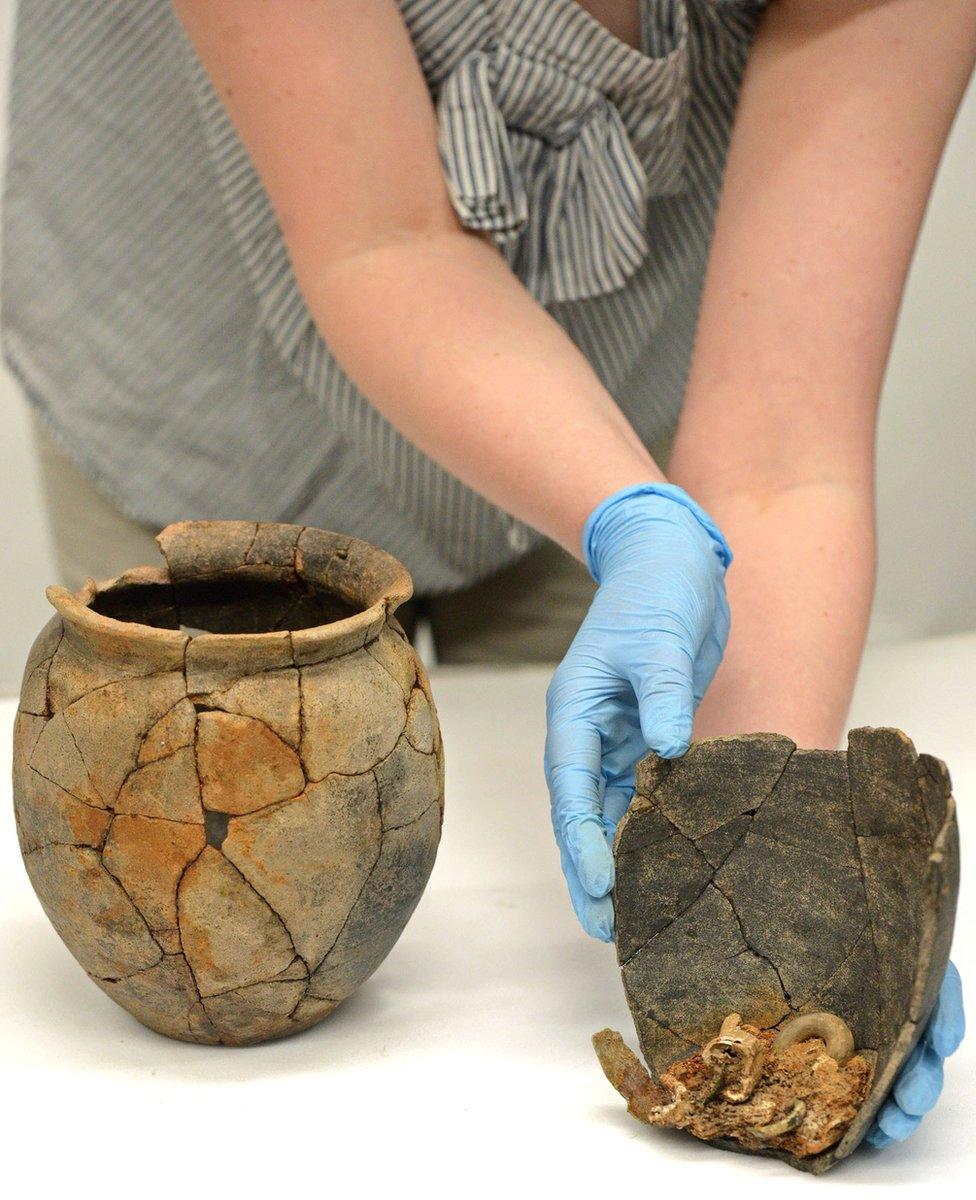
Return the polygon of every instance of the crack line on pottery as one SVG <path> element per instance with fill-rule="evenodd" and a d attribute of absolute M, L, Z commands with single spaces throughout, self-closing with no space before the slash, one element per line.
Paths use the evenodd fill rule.
<path fill-rule="evenodd" d="M 159 950 L 160 958 L 155 965 L 160 961 L 164 955 L 163 947 L 156 938 L 147 918 L 123 882 L 109 866 L 105 860 L 104 850 L 97 851 L 102 869 L 115 881 L 130 903 L 145 927 L 146 931 Z M 113 815 L 102 846 L 107 844 L 116 817 Z"/>
<path fill-rule="evenodd" d="M 188 862 L 184 866 L 176 882 L 174 894 L 177 916 L 177 928 L 179 933 L 181 945 L 185 946 L 183 934 L 183 918 L 181 914 L 180 893 L 186 875 L 189 869 L 197 863 L 208 847 L 206 843 L 198 853 Z M 185 955 L 188 968 L 192 977 L 198 996 L 198 1001 L 202 1003 L 202 992 L 192 963 L 188 955 Z"/>
<path fill-rule="evenodd" d="M 387 825 L 383 827 L 384 833 L 391 832 L 408 828 L 422 820 L 432 809 L 440 807 L 439 800 L 435 799 L 426 806 L 419 814 L 407 821 L 393 825 Z"/>
<path fill-rule="evenodd" d="M 857 849 L 857 860 L 868 926 L 874 950 L 875 969 L 880 983 L 881 979 L 882 957 L 880 953 L 871 905 L 871 902 L 861 848 L 860 838 L 857 834 L 857 820 L 854 799 L 854 786 L 851 777 L 851 753 L 850 748 L 847 753 L 846 765 L 847 791 L 852 827 L 855 832 L 855 842 Z M 881 990 L 880 985 L 876 992 L 876 1012 L 879 1028 L 883 1028 L 884 1016 L 881 998 Z"/>
<path fill-rule="evenodd" d="M 81 751 L 74 733 L 67 719 L 66 709 L 62 714 L 63 724 L 69 735 L 84 769 L 93 793 L 101 800 L 104 808 L 109 809 L 111 806 L 102 795 L 100 791 L 96 786 L 88 763 Z"/>
<path fill-rule="evenodd" d="M 268 899 L 252 882 L 238 865 L 225 855 L 222 850 L 217 850 L 225 862 L 237 873 L 247 886 L 267 907 L 280 923 L 291 945 L 294 958 L 298 958 L 305 966 L 306 972 L 310 968 L 296 948 L 294 937 L 285 920 Z M 264 980 L 253 980 L 255 984 Z"/>
<path fill-rule="evenodd" d="M 310 970 L 310 975 L 314 976 L 324 965 L 339 943 L 351 917 L 361 899 L 372 876 L 380 860 L 387 831 L 382 828 L 382 810 L 379 784 L 374 771 L 369 772 L 373 777 L 376 799 L 376 807 L 377 815 L 380 825 L 380 834 L 375 857 L 332 943 L 319 960 L 315 967 Z"/>
<path fill-rule="evenodd" d="M 96 805 L 72 792 L 61 783 L 47 776 L 29 762 L 26 765 L 29 770 L 70 797 L 78 803 L 96 812 L 105 813 L 113 812 L 107 805 Z"/>
<path fill-rule="evenodd" d="M 759 959 L 764 962 L 772 969 L 776 976 L 785 1002 L 792 1011 L 794 1006 L 789 992 L 786 987 L 778 966 L 765 954 L 756 948 L 747 934 L 743 920 L 730 896 L 723 889 L 714 878 L 711 883 L 728 904 L 739 928 L 742 939 L 746 947 Z"/>

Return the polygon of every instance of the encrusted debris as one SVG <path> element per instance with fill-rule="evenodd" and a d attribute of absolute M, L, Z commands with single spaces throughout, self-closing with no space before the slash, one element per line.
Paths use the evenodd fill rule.
<path fill-rule="evenodd" d="M 849 1031 L 837 1041 L 828 1022 L 812 1019 L 789 1039 L 741 1022 L 740 1014 L 729 1014 L 718 1033 L 697 1052 L 672 1064 L 655 1083 L 637 1057 L 614 1031 L 604 1030 L 594 1036 L 594 1046 L 607 1078 L 628 1102 L 628 1112 L 648 1124 L 683 1129 L 707 1141 L 731 1139 L 751 1150 L 780 1150 L 801 1160 L 820 1154 L 838 1143 L 852 1123 L 867 1094 L 872 1070 L 869 1060 L 853 1052 Z"/>
<path fill-rule="evenodd" d="M 58 612 L 37 638 L 29 657 L 15 730 L 14 793 L 19 836 L 27 870 L 45 911 L 75 957 L 100 987 L 152 1029 L 188 1041 L 244 1044 L 304 1029 L 325 1017 L 375 969 L 396 941 L 426 885 L 439 841 L 443 804 L 443 749 L 425 670 L 391 614 L 412 590 L 406 570 L 390 556 L 354 539 L 304 527 L 246 522 L 187 522 L 165 529 L 159 538 L 168 568 L 138 568 L 73 595 L 57 587 L 47 593 Z"/>

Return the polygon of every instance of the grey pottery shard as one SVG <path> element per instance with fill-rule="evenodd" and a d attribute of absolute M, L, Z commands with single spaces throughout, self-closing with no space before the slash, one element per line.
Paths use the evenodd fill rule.
<path fill-rule="evenodd" d="M 399 936 L 424 891 L 438 846 L 443 812 L 443 746 L 426 672 L 392 614 L 413 589 L 406 569 L 388 554 L 355 539 L 301 526 L 216 521 L 173 524 L 158 536 L 166 568 L 140 567 L 72 594 L 59 587 L 47 590 L 57 614 L 41 633 L 29 655 L 14 735 L 14 799 L 20 845 L 31 881 L 47 915 L 82 967 L 102 989 L 146 1025 L 169 1036 L 202 1043 L 245 1044 L 299 1031 L 326 1017 L 378 967 Z"/>
<path fill-rule="evenodd" d="M 614 845 L 616 946 L 624 987 L 647 1068 L 610 1029 L 594 1036 L 603 1070 L 639 1120 L 679 1127 L 727 1149 L 774 1156 L 819 1174 L 855 1149 L 930 1016 L 948 959 L 958 892 L 958 834 L 948 772 L 941 761 L 916 751 L 899 730 L 862 728 L 850 731 L 847 751 L 800 750 L 787 738 L 771 734 L 704 740 L 675 761 L 650 755 L 638 765 L 636 794 L 618 829 Z"/>

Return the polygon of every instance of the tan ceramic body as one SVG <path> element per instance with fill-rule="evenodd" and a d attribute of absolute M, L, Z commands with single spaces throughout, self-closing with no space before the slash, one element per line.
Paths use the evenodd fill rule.
<path fill-rule="evenodd" d="M 146 1025 L 169 1036 L 196 1042 L 242 1044 L 295 1032 L 324 1018 L 374 971 L 395 942 L 423 892 L 437 850 L 443 811 L 443 752 L 426 673 L 392 614 L 412 588 L 406 570 L 388 555 L 353 539 L 293 526 L 208 521 L 171 527 L 159 536 L 168 569 L 141 568 L 76 594 L 48 589 L 57 613 L 40 633 L 29 655 L 15 728 L 14 799 L 21 849 L 34 890 L 62 939 L 96 984 Z M 94 610 L 104 595 L 175 595 L 202 582 L 271 581 L 325 589 L 359 611 L 315 627 L 254 633 L 207 633 L 188 637 L 169 613 L 174 629 L 116 619 Z"/>

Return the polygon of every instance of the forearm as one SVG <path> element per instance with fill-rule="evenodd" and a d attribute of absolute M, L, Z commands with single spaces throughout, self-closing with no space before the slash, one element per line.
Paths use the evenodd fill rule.
<path fill-rule="evenodd" d="M 418 446 L 483 495 L 579 555 L 582 524 L 597 501 L 633 482 L 662 476 L 586 360 L 559 326 L 520 284 L 498 251 L 481 235 L 464 229 L 451 206 L 440 162 L 434 109 L 402 17 L 394 0 L 352 5 L 341 0 L 275 0 L 174 0 L 177 10 L 247 146 L 276 210 L 299 287 L 329 349 L 369 401 Z"/>
<path fill-rule="evenodd" d="M 671 477 L 694 494 L 724 527 L 736 557 L 728 577 L 732 626 L 727 656 L 699 712 L 698 736 L 771 729 L 787 733 L 804 746 L 834 746 L 843 728 L 865 635 L 874 574 L 873 484 L 876 407 L 904 281 L 939 156 L 972 65 L 976 4 L 905 0 L 879 4 L 853 0 L 785 0 L 772 6 L 757 35 L 743 85 L 718 214 L 685 410 L 671 462 Z"/>
<path fill-rule="evenodd" d="M 332 352 L 367 397 L 407 437 L 474 489 L 579 555 L 582 527 L 589 512 L 611 492 L 635 482 L 664 477 L 587 361 L 562 329 L 517 281 L 496 248 L 465 232 L 386 241 L 304 275 L 303 290 L 313 316 Z"/>
<path fill-rule="evenodd" d="M 725 658 L 695 717 L 696 738 L 766 731 L 785 733 L 805 748 L 835 748 L 841 738 L 866 634 L 874 581 L 875 549 L 872 495 L 865 487 L 815 483 L 788 489 L 762 499 L 749 494 L 704 494 L 699 497 L 719 521 L 734 548 L 736 560 L 726 580 L 733 620 Z"/>
<path fill-rule="evenodd" d="M 908 267 L 939 159 L 976 53 L 976 0 L 780 0 L 771 6 L 757 34 L 743 82 L 713 238 L 688 393 L 672 460 L 691 478 L 733 491 L 775 489 L 805 481 L 871 474 L 876 406 Z"/>

